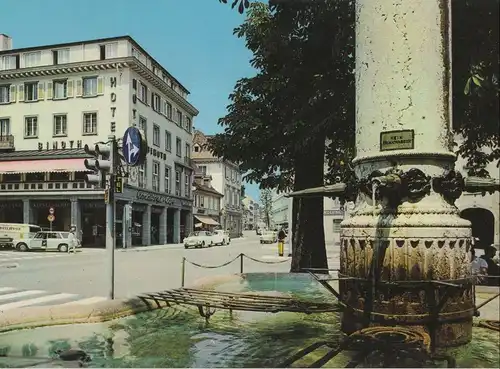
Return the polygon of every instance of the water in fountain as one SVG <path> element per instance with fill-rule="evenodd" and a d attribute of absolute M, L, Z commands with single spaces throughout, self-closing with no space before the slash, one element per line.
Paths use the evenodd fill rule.
<path fill-rule="evenodd" d="M 233 312 L 232 316 L 226 311 L 218 311 L 207 324 L 198 314 L 196 310 L 185 307 L 176 307 L 144 313 L 105 323 L 58 326 L 11 332 L 0 335 L 0 367 L 69 367 L 67 362 L 51 360 L 57 350 L 65 350 L 71 348 L 84 350 L 91 356 L 90 367 L 276 367 L 279 363 L 299 350 L 319 340 L 338 342 L 342 339 L 339 316 L 335 313 L 312 314 L 282 313 L 276 314 Z M 262 274 L 247 274 L 242 281 L 220 285 L 218 289 L 225 291 L 271 293 L 290 295 L 321 301 L 336 300 L 308 275 L 299 275 L 266 273 Z M 473 340 L 470 344 L 449 351 L 456 359 L 459 367 L 500 367 L 500 349 L 498 345 L 499 333 L 475 326 Z M 350 360 L 353 353 L 343 352 L 328 363 L 324 367 L 344 367 Z M 294 366 L 305 367 L 327 352 L 320 350 L 297 362 Z M 362 364 L 362 366 L 381 366 L 374 357 L 371 362 Z M 395 367 L 405 366 L 405 362 L 398 359 L 390 364 Z"/>

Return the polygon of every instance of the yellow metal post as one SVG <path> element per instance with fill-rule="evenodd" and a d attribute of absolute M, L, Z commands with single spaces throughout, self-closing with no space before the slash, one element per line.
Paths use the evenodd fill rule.
<path fill-rule="evenodd" d="M 284 256 L 284 240 L 279 240 L 278 243 L 278 253 L 280 257 Z"/>

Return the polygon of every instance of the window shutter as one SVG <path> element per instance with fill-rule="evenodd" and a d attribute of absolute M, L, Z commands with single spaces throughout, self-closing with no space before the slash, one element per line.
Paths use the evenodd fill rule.
<path fill-rule="evenodd" d="M 37 88 L 38 90 L 38 100 L 43 100 L 45 97 L 45 83 L 43 82 L 38 82 Z"/>
<path fill-rule="evenodd" d="M 17 93 L 16 89 L 16 85 L 11 85 L 10 88 L 10 102 L 14 102 L 16 101 Z"/>
<path fill-rule="evenodd" d="M 164 100 L 160 97 L 160 112 L 161 114 L 165 114 L 165 104 Z"/>
<path fill-rule="evenodd" d="M 82 95 L 82 79 L 78 79 L 77 81 L 76 79 L 76 95 L 77 97 L 81 97 Z M 68 89 L 69 91 L 69 88 Z"/>
<path fill-rule="evenodd" d="M 151 105 L 153 108 L 153 109 L 157 108 L 154 106 L 155 101 L 154 100 L 154 94 L 155 93 L 151 92 Z"/>
<path fill-rule="evenodd" d="M 23 85 L 19 85 L 18 88 L 18 101 L 24 101 L 24 83 Z"/>
<path fill-rule="evenodd" d="M 132 81 L 132 88 L 135 90 L 137 90 L 137 81 L 138 80 L 134 79 Z"/>
<path fill-rule="evenodd" d="M 67 80 L 67 97 L 69 98 L 74 96 L 74 81 L 72 80 Z M 80 85 L 80 92 L 81 90 L 81 83 Z"/>
<path fill-rule="evenodd" d="M 103 95 L 104 93 L 104 77 L 98 77 L 97 80 L 97 94 L 99 95 Z"/>
<path fill-rule="evenodd" d="M 52 99 L 53 97 L 53 83 L 51 82 L 47 82 L 47 99 Z"/>

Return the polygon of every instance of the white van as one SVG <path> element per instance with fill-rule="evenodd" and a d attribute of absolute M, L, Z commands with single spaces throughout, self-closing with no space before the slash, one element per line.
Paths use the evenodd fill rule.
<path fill-rule="evenodd" d="M 0 248 L 12 248 L 14 239 L 15 240 L 31 239 L 37 232 L 41 231 L 41 227 L 36 225 L 27 224 L 9 223 L 0 223 Z"/>

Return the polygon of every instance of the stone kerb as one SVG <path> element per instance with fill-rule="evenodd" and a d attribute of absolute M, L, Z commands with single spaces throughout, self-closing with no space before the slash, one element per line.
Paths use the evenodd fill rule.
<path fill-rule="evenodd" d="M 184 310 L 193 310 L 193 307 L 184 305 L 183 306 L 162 301 L 151 298 L 137 296 L 130 299 L 121 299 L 104 301 L 89 305 L 70 305 L 66 306 L 62 305 L 25 307 L 15 310 L 10 310 L 6 312 L 2 312 L 0 306 L 0 333 L 16 330 L 59 325 L 93 323 L 103 322 L 136 314 L 143 312 L 164 308 L 172 308 Z M 211 290 L 217 289 L 217 286 L 233 281 L 236 282 L 241 280 L 241 276 L 237 275 L 223 275 L 199 279 L 188 287 L 193 288 Z"/>

